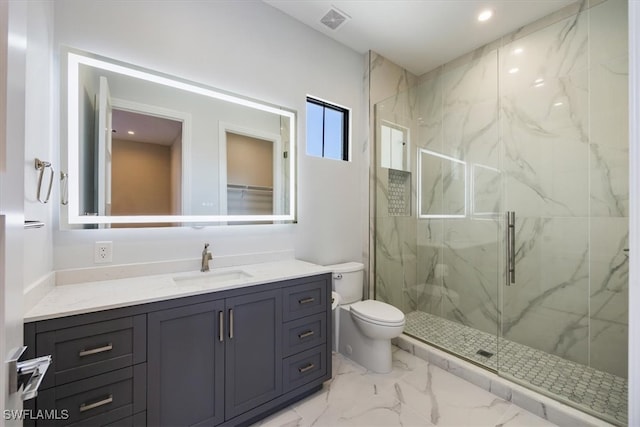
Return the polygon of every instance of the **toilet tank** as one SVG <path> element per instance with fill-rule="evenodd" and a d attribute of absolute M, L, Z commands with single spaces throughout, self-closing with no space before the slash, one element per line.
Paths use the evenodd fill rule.
<path fill-rule="evenodd" d="M 347 263 L 337 264 L 326 266 L 332 269 L 332 284 L 333 290 L 339 294 L 341 298 L 341 305 L 354 303 L 363 299 L 363 272 L 364 266 L 362 263 L 352 262 Z"/>

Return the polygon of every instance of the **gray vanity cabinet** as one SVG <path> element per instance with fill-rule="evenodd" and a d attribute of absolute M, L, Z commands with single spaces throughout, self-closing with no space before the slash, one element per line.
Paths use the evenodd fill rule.
<path fill-rule="evenodd" d="M 220 314 L 224 312 L 224 301 L 220 300 L 155 312 L 148 314 L 148 406 L 147 410 L 148 424 L 152 426 L 211 426 L 224 422 L 224 342 L 219 339 L 221 320 Z"/>
<path fill-rule="evenodd" d="M 148 317 L 148 423 L 153 426 L 214 426 L 272 400 L 282 393 L 281 348 L 281 329 L 282 305 L 281 290 L 276 290 L 252 293 L 227 299 L 150 313 Z"/>
<path fill-rule="evenodd" d="M 281 289 L 261 292 L 226 299 L 226 308 L 229 321 L 226 339 L 226 364 L 225 368 L 226 404 L 226 419 L 230 419 L 249 410 L 274 399 L 282 393 L 282 302 Z"/>
<path fill-rule="evenodd" d="M 69 411 L 69 418 L 54 420 L 25 420 L 25 426 L 216 426 L 225 427 L 248 425 L 320 389 L 324 381 L 331 379 L 331 350 L 328 344 L 331 328 L 331 274 L 318 275 L 130 306 L 74 316 L 68 316 L 25 324 L 25 342 L 29 347 L 30 357 L 52 354 L 53 360 L 38 397 L 25 403 L 25 409 Z"/>

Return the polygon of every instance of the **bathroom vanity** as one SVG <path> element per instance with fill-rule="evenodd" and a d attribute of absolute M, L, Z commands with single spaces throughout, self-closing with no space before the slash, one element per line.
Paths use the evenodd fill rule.
<path fill-rule="evenodd" d="M 209 273 L 156 276 L 59 286 L 26 315 L 25 338 L 30 357 L 52 354 L 53 361 L 43 381 L 37 398 L 25 403 L 25 408 L 39 411 L 57 409 L 58 420 L 37 420 L 34 425 L 119 425 L 175 426 L 180 425 L 243 425 L 251 423 L 320 389 L 324 381 L 331 379 L 331 348 L 329 338 L 331 327 L 331 275 L 320 267 L 293 260 L 216 270 Z M 76 295 L 77 304 L 68 301 L 72 292 Z M 97 296 L 87 300 L 89 293 Z"/>

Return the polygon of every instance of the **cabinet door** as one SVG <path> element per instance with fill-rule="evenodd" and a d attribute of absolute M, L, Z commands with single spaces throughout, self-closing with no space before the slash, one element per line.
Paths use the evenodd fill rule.
<path fill-rule="evenodd" d="M 219 323 L 224 317 L 224 301 L 221 300 L 149 313 L 148 321 L 148 426 L 211 426 L 224 422 L 224 341 L 224 334 Z"/>
<path fill-rule="evenodd" d="M 225 412 L 227 420 L 275 398 L 282 393 L 282 338 L 281 334 L 282 324 L 282 304 L 281 289 L 256 293 L 227 299 L 226 304 L 229 330 L 226 342 L 226 397 Z"/>

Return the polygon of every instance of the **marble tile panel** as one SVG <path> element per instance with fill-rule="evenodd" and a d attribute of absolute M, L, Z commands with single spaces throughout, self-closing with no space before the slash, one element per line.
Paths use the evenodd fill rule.
<path fill-rule="evenodd" d="M 595 369 L 615 375 L 619 377 L 626 378 L 628 374 L 628 333 L 629 329 L 627 323 L 613 322 L 592 318 L 590 322 L 590 366 Z"/>
<path fill-rule="evenodd" d="M 547 80 L 555 77 L 566 76 L 588 68 L 588 17 L 583 13 L 569 17 L 510 43 L 501 48 L 499 53 L 500 63 L 501 92 L 507 94 L 515 92 L 520 92 L 525 88 L 529 87 L 540 78 Z M 509 79 L 509 76 L 518 78 Z"/>
<path fill-rule="evenodd" d="M 442 117 L 442 129 L 443 145 L 442 152 L 457 159 L 469 162 L 474 162 L 493 167 L 498 167 L 500 159 L 499 131 L 497 95 L 493 100 L 469 105 L 467 107 L 445 112 Z M 483 85 L 482 81 L 477 84 Z"/>
<path fill-rule="evenodd" d="M 628 102 L 628 59 L 626 56 L 603 64 L 597 64 L 592 67 L 591 118 L 590 168 L 591 200 L 590 212 L 592 216 L 628 216 L 629 193 L 628 184 L 628 147 L 629 143 L 627 106 Z"/>
<path fill-rule="evenodd" d="M 516 283 L 503 289 L 506 332 L 518 323 L 526 320 L 527 315 L 540 307 L 561 311 L 580 316 L 587 314 L 589 276 L 588 220 L 584 218 L 535 218 L 516 216 Z"/>
<path fill-rule="evenodd" d="M 443 315 L 447 318 L 483 331 L 495 333 L 497 329 L 498 313 L 498 287 L 501 283 L 500 261 L 501 257 L 499 223 L 493 220 L 445 220 L 445 234 L 443 255 L 444 285 Z"/>
<path fill-rule="evenodd" d="M 439 302 L 441 298 L 441 293 L 439 288 L 442 286 L 442 276 L 439 271 L 436 271 L 441 261 L 441 257 L 444 232 L 444 219 L 421 219 L 417 221 L 417 234 L 416 238 L 417 248 L 417 272 L 416 283 L 418 287 L 418 304 L 424 312 L 429 307 L 439 307 Z"/>
<path fill-rule="evenodd" d="M 608 0 L 589 9 L 589 45 L 590 61 L 595 64 L 609 62 L 611 59 L 628 55 L 628 2 L 625 0 Z"/>
<path fill-rule="evenodd" d="M 409 217 L 390 217 L 388 218 L 378 218 L 378 226 L 376 230 L 376 298 L 393 305 L 405 311 L 415 308 L 416 300 L 416 269 L 415 218 Z"/>
<path fill-rule="evenodd" d="M 444 190 L 444 169 L 445 165 L 443 159 L 426 152 L 418 152 L 418 159 L 420 166 L 420 171 L 417 177 L 419 181 L 419 195 L 417 208 L 419 215 L 442 215 L 447 213 L 444 204 L 443 196 Z"/>
<path fill-rule="evenodd" d="M 516 342 L 587 366 L 589 362 L 589 354 L 588 350 L 589 342 L 588 336 L 589 332 L 589 325 L 588 318 L 583 315 L 575 315 L 570 313 L 538 307 L 527 312 L 518 322 L 511 325 L 503 326 L 505 338 Z"/>
<path fill-rule="evenodd" d="M 469 186 L 470 196 L 470 215 L 474 218 L 494 218 L 504 212 L 502 191 L 503 175 L 500 169 L 477 163 L 470 164 L 469 176 L 470 182 Z"/>
<path fill-rule="evenodd" d="M 476 59 L 458 67 L 449 69 L 442 75 L 443 95 L 443 108 L 445 112 L 460 110 L 466 110 L 469 106 L 491 102 L 495 102 L 497 97 L 498 83 L 498 75 L 497 71 L 498 59 L 498 50 L 492 50 L 488 52 L 483 52 L 481 56 Z"/>
<path fill-rule="evenodd" d="M 590 274 L 591 278 L 590 295 L 590 316 L 596 319 L 628 324 L 629 261 L 625 249 L 629 248 L 628 235 L 629 222 L 627 218 L 605 218 L 592 218 L 590 222 Z"/>
<path fill-rule="evenodd" d="M 417 137 L 416 146 L 438 152 L 442 152 L 442 83 L 440 78 L 438 77 L 426 81 L 415 88 L 417 96 L 417 111 L 416 115 L 417 131 Z"/>

